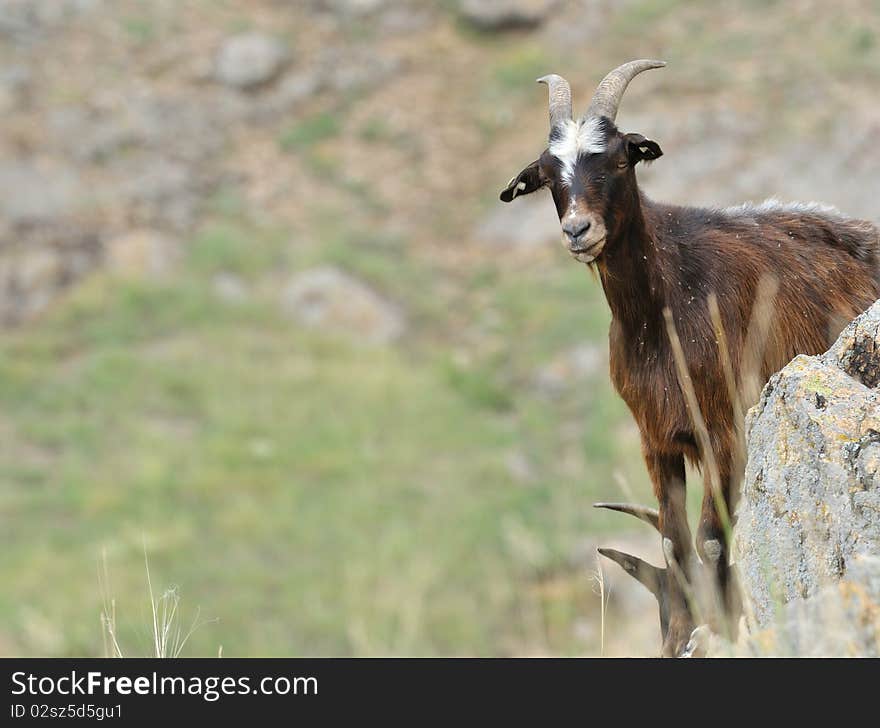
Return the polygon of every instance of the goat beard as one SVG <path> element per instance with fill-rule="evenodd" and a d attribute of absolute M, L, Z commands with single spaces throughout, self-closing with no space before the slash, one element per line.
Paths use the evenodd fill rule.
<path fill-rule="evenodd" d="M 576 251 L 569 249 L 569 252 L 575 260 L 582 263 L 589 264 L 594 263 L 603 250 L 606 240 L 604 236 L 602 238 L 592 243 L 587 248 Z"/>

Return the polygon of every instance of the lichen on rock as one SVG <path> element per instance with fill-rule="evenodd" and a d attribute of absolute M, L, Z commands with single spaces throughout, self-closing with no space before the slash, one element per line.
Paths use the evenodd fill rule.
<path fill-rule="evenodd" d="M 746 603 L 746 615 L 752 647 L 762 644 L 773 653 L 802 654 L 880 654 L 880 475 L 880 344 L 880 305 L 879 301 L 847 327 L 829 351 L 821 356 L 799 356 L 769 380 L 757 405 L 750 412 L 746 422 L 748 458 L 738 509 L 733 552 Z"/>

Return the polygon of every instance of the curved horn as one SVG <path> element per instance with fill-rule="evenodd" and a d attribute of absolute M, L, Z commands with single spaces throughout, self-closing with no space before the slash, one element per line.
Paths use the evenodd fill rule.
<path fill-rule="evenodd" d="M 655 566 L 635 556 L 614 549 L 598 547 L 598 553 L 615 562 L 623 568 L 625 572 L 641 583 L 659 599 L 665 597 L 666 581 L 666 575 L 665 570 Z"/>
<path fill-rule="evenodd" d="M 629 514 L 653 526 L 656 530 L 660 531 L 659 522 L 659 510 L 644 506 L 621 503 L 613 503 L 601 502 L 593 504 L 593 508 L 602 508 Z"/>
<path fill-rule="evenodd" d="M 606 75 L 597 88 L 586 112 L 584 118 L 604 116 L 613 122 L 616 117 L 619 105 L 626 89 L 631 80 L 640 73 L 647 70 L 664 67 L 666 63 L 662 61 L 652 60 L 637 60 L 623 64 Z"/>
<path fill-rule="evenodd" d="M 666 642 L 670 617 L 670 610 L 675 599 L 673 586 L 668 571 L 650 564 L 635 556 L 609 548 L 598 548 L 598 553 L 615 562 L 623 568 L 625 572 L 637 580 L 653 594 L 658 602 L 660 623 L 662 639 Z"/>
<path fill-rule="evenodd" d="M 551 132 L 564 122 L 572 119 L 572 101 L 570 85 L 567 80 L 557 74 L 550 74 L 537 79 L 537 83 L 545 83 L 549 89 L 549 105 L 550 127 Z"/>

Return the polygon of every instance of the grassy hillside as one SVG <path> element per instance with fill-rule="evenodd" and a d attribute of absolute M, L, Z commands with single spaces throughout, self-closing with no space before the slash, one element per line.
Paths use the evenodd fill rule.
<path fill-rule="evenodd" d="M 145 577 L 142 548 L 145 541 L 155 579 L 179 584 L 185 604 L 221 621 L 197 631 L 190 646 L 193 653 L 278 654 L 488 653 L 542 649 L 565 652 L 581 649 L 570 637 L 571 624 L 590 597 L 584 572 L 572 566 L 577 542 L 597 526 L 589 510 L 590 499 L 613 492 L 612 470 L 622 468 L 638 478 L 629 440 L 618 435 L 627 418 L 602 377 L 555 402 L 544 399 L 529 385 L 530 368 L 543 354 L 571 341 L 601 337 L 606 324 L 597 289 L 578 268 L 535 267 L 510 281 L 481 275 L 468 282 L 459 317 L 480 317 L 473 299 L 496 295 L 505 318 L 495 325 L 496 348 L 484 361 L 462 361 L 444 348 L 416 342 L 399 350 L 361 346 L 297 329 L 258 295 L 244 305 L 218 302 L 206 273 L 221 254 L 225 271 L 240 257 L 242 275 L 259 279 L 252 260 L 286 255 L 273 237 L 253 230 L 214 231 L 195 238 L 185 264 L 172 279 L 147 283 L 97 275 L 39 323 L 4 337 L 0 362 L 0 392 L 6 429 L 1 457 L 6 544 L 0 573 L 6 584 L 0 605 L 8 651 L 90 654 L 97 649 L 100 598 L 95 575 L 101 549 L 107 549 L 112 591 L 119 601 L 121 635 L 132 645 L 144 643 Z M 567 583 L 561 593 L 542 594 L 540 585 L 561 571 Z M 522 614 L 539 606 L 548 624 L 532 625 Z M 511 458 L 527 462 L 531 474 L 511 477 Z M 425 322 L 440 325 L 441 312 L 425 312 Z M 530 291 L 541 305 L 523 305 Z"/>
<path fill-rule="evenodd" d="M 481 33 L 459 15 L 456 2 L 395 3 L 366 17 L 328 14 L 321 3 L 240 2 L 146 3 L 123 0 L 0 46 L 0 60 L 29 70 L 29 96 L 5 108 L 3 151 L 40 169 L 70 169 L 79 197 L 45 226 L 52 233 L 81 226 L 106 244 L 129 230 L 156 229 L 173 239 L 176 254 L 160 273 L 101 265 L 62 283 L 48 306 L 0 333 L 0 654 L 98 654 L 101 648 L 99 564 L 105 551 L 122 643 L 131 654 L 149 653 L 145 547 L 155 587 L 178 585 L 184 611 L 213 621 L 192 635 L 187 655 L 305 655 L 599 653 L 599 601 L 589 581 L 594 543 L 624 523 L 590 508 L 594 499 L 651 498 L 632 421 L 607 381 L 607 312 L 599 283 L 549 241 L 515 247 L 484 240 L 482 223 L 496 213 L 499 187 L 539 152 L 546 133 L 545 93 L 533 79 L 552 70 L 571 76 L 580 106 L 606 69 L 631 57 L 662 56 L 670 68 L 634 85 L 622 115 L 662 142 L 668 155 L 644 176 L 651 194 L 673 200 L 711 194 L 722 204 L 741 193 L 798 195 L 808 181 L 838 204 L 865 204 L 878 156 L 846 146 L 876 123 L 880 5 L 847 1 L 842 10 L 811 3 L 793 3 L 565 2 L 536 29 Z M 371 345 L 326 329 L 304 327 L 280 305 L 291 275 L 331 265 L 371 287 L 405 313 L 406 331 L 399 340 Z M 211 61 L 225 37 L 254 30 L 280 37 L 288 53 L 285 69 L 263 88 L 233 92 L 210 78 Z M 612 593 L 614 651 L 652 652 L 656 617 L 627 612 Z M 30 263 L 32 225 L 0 228 L 2 266 Z M 650 623 L 651 642 L 628 641 L 639 618 Z M 16 189 L 3 194 L 5 226 Z M 587 364 L 572 365 L 572 351 L 587 351 Z M 806 146 L 829 155 L 812 165 Z M 389 12 L 407 5 L 393 27 Z"/>

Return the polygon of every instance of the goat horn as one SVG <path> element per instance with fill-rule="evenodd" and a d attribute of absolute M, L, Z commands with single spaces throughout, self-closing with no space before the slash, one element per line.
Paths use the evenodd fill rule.
<path fill-rule="evenodd" d="M 597 87 L 584 118 L 604 116 L 613 122 L 616 118 L 618 108 L 628 84 L 637 75 L 646 70 L 664 67 L 666 63 L 662 61 L 652 60 L 637 60 L 623 64 L 606 75 Z"/>
<path fill-rule="evenodd" d="M 659 511 L 650 507 L 623 503 L 610 503 L 603 502 L 594 504 L 594 508 L 603 508 L 632 515 L 650 525 L 659 531 Z"/>
<path fill-rule="evenodd" d="M 570 85 L 567 80 L 556 74 L 550 74 L 537 79 L 537 82 L 547 84 L 549 91 L 549 106 L 550 128 L 551 133 L 564 122 L 572 119 L 572 101 Z"/>
<path fill-rule="evenodd" d="M 637 580 L 653 594 L 658 602 L 661 635 L 665 645 L 667 639 L 671 609 L 678 603 L 671 589 L 669 572 L 665 569 L 654 566 L 637 557 L 612 549 L 598 548 L 598 552 L 621 566 L 625 572 Z"/>
<path fill-rule="evenodd" d="M 654 566 L 635 556 L 613 549 L 601 548 L 597 549 L 600 554 L 620 565 L 627 573 L 641 583 L 660 600 L 662 595 L 665 599 L 665 584 L 666 574 L 664 569 Z"/>

